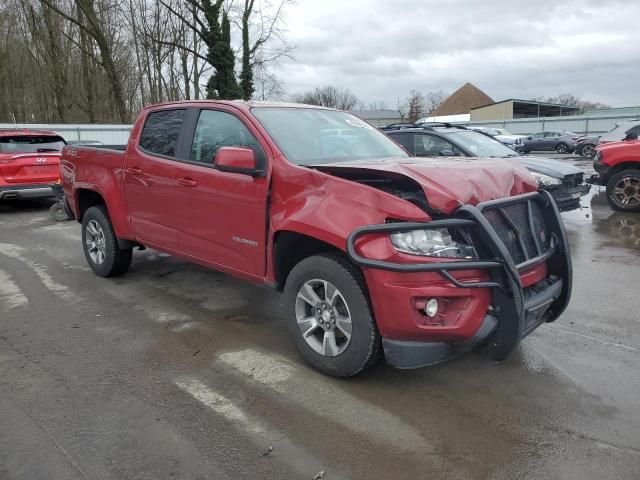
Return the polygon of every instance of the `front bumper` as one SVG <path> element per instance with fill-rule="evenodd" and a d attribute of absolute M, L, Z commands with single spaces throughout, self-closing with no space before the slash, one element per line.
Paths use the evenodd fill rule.
<path fill-rule="evenodd" d="M 550 192 L 556 202 L 558 209 L 562 212 L 576 209 L 580 207 L 580 201 L 581 197 L 589 193 L 590 189 L 590 185 L 586 184 L 582 184 L 574 187 L 561 187 L 555 190 L 551 190 Z"/>
<path fill-rule="evenodd" d="M 568 242 L 558 208 L 548 192 L 540 191 L 502 200 L 481 203 L 477 206 L 466 205 L 459 208 L 451 219 L 411 223 L 395 223 L 367 226 L 356 230 L 348 237 L 347 252 L 351 260 L 363 268 L 388 362 L 398 368 L 414 368 L 442 362 L 465 352 L 482 343 L 488 343 L 494 359 L 505 359 L 522 339 L 542 323 L 555 320 L 565 309 L 569 301 L 572 285 L 572 270 Z M 357 251 L 356 242 L 361 236 L 427 228 L 463 228 L 471 233 L 474 244 L 481 252 L 481 259 L 443 262 L 401 263 L 366 258 Z M 535 202 L 543 208 L 547 229 L 551 237 L 548 248 L 544 248 L 536 241 L 536 254 L 516 265 L 509 251 L 483 213 L 484 209 L 497 211 L 520 202 L 528 206 L 528 221 L 532 231 L 535 227 L 530 202 Z M 451 321 L 435 325 L 420 315 L 415 306 L 430 296 L 444 300 Z M 528 287 L 523 286 L 523 279 L 531 272 L 542 272 Z"/>
<path fill-rule="evenodd" d="M 607 178 L 603 176 L 596 174 L 590 176 L 586 181 L 588 184 L 604 186 L 607 182 Z"/>
<path fill-rule="evenodd" d="M 39 184 L 37 185 L 8 185 L 0 187 L 0 200 L 21 199 L 28 199 L 50 197 L 55 196 L 55 184 Z"/>

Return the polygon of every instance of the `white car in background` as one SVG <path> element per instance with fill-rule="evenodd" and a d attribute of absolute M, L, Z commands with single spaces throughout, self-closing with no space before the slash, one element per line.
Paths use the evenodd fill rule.
<path fill-rule="evenodd" d="M 525 135 L 518 135 L 514 134 L 503 128 L 484 127 L 474 126 L 470 126 L 469 129 L 476 130 L 491 136 L 502 143 L 508 146 L 513 147 L 517 139 L 525 138 Z"/>

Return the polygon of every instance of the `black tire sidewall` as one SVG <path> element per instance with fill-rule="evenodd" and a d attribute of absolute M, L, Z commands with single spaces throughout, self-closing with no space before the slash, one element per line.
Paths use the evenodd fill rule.
<path fill-rule="evenodd" d="M 371 363 L 376 353 L 380 339 L 366 294 L 363 290 L 362 280 L 352 267 L 332 256 L 318 255 L 303 260 L 294 267 L 287 278 L 284 295 L 286 315 L 288 327 L 297 348 L 307 363 L 326 374 L 338 377 L 349 377 L 361 372 Z M 324 356 L 314 351 L 307 343 L 302 336 L 296 320 L 295 305 L 299 289 L 305 282 L 314 279 L 327 280 L 341 292 L 348 306 L 352 324 L 352 335 L 346 350 L 335 357 Z"/>
<path fill-rule="evenodd" d="M 640 169 L 630 169 L 626 170 L 623 170 L 612 175 L 608 182 L 607 181 L 606 192 L 607 200 L 612 208 L 619 211 L 630 212 L 640 212 L 640 205 L 631 206 L 626 206 L 617 202 L 613 196 L 613 191 L 617 183 L 624 178 L 632 177 L 640 180 Z"/>
<path fill-rule="evenodd" d="M 556 147 L 556 149 L 555 149 L 557 153 L 568 153 L 569 149 L 568 145 L 564 143 L 559 143 Z"/>
<path fill-rule="evenodd" d="M 91 207 L 85 212 L 82 222 L 82 244 L 85 257 L 89 265 L 96 275 L 103 277 L 111 276 L 114 272 L 117 260 L 117 255 L 120 254 L 116 236 L 105 208 L 100 206 L 95 207 Z M 101 264 L 94 263 L 89 254 L 86 243 L 87 230 L 87 225 L 91 220 L 95 220 L 100 226 L 103 232 L 105 240 L 105 261 Z"/>

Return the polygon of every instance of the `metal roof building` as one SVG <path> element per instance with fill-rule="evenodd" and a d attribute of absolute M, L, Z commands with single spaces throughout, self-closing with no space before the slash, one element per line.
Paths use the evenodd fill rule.
<path fill-rule="evenodd" d="M 397 123 L 402 120 L 400 113 L 396 110 L 352 110 L 351 113 L 377 127 L 383 127 L 392 123 Z"/>
<path fill-rule="evenodd" d="M 471 121 L 507 120 L 523 118 L 535 118 L 574 115 L 579 113 L 581 107 L 541 102 L 533 100 L 509 99 L 493 103 L 470 109 Z"/>

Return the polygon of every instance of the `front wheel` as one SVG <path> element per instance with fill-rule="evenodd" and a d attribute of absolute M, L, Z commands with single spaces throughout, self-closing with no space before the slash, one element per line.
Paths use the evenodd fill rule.
<path fill-rule="evenodd" d="M 294 267 L 288 276 L 285 287 L 285 297 L 288 325 L 296 346 L 303 357 L 311 366 L 328 375 L 339 377 L 350 377 L 362 372 L 375 363 L 381 353 L 381 340 L 369 304 L 365 283 L 361 273 L 340 254 L 328 253 L 305 258 Z"/>
<path fill-rule="evenodd" d="M 582 148 L 580 153 L 582 157 L 588 159 L 592 159 L 594 158 L 596 153 L 595 147 L 596 146 L 591 144 L 587 144 L 582 147 Z"/>
<path fill-rule="evenodd" d="M 129 268 L 132 258 L 132 248 L 120 249 L 105 206 L 90 207 L 83 216 L 82 227 L 82 242 L 86 259 L 95 274 L 102 277 L 116 276 L 125 273 Z"/>
<path fill-rule="evenodd" d="M 613 209 L 628 212 L 640 212 L 640 170 L 631 169 L 621 171 L 613 175 L 607 183 L 606 192 L 608 201 Z"/>
<path fill-rule="evenodd" d="M 563 143 L 559 143 L 556 147 L 556 152 L 560 154 L 563 154 L 568 152 L 569 150 L 569 148 L 567 144 Z"/>

